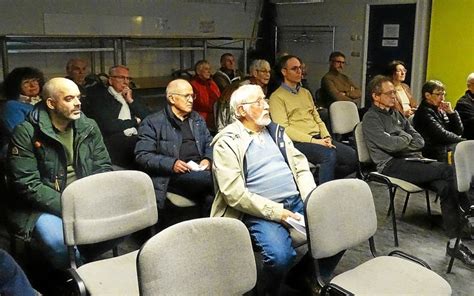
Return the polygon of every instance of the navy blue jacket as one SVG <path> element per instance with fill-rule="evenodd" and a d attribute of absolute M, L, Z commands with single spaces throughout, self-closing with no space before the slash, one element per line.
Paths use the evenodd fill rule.
<path fill-rule="evenodd" d="M 158 207 L 163 209 L 169 180 L 173 173 L 173 166 L 176 160 L 178 160 L 180 148 L 182 141 L 182 135 L 180 127 L 173 121 L 171 108 L 168 104 L 164 109 L 145 118 L 138 129 L 138 141 L 135 148 L 135 156 L 137 164 L 146 172 L 150 175 L 153 181 Z M 196 142 L 197 148 L 202 159 L 206 158 L 212 161 L 212 149 L 210 145 L 212 138 L 208 130 L 204 119 L 196 112 L 193 110 L 189 116 L 189 123 Z"/>

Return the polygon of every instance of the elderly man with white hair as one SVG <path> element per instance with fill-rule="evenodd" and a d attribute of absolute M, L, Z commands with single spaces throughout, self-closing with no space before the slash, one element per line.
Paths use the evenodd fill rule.
<path fill-rule="evenodd" d="M 474 139 L 474 72 L 468 75 L 467 80 L 467 89 L 465 93 L 458 101 L 456 105 L 455 109 L 459 114 L 464 127 L 463 137 L 469 140 Z"/>
<path fill-rule="evenodd" d="M 271 122 L 268 104 L 261 87 L 257 85 L 244 85 L 237 89 L 231 96 L 230 104 L 237 120 L 229 125 L 216 135 L 213 141 L 213 163 L 212 168 L 215 181 L 216 196 L 211 211 L 212 217 L 231 217 L 241 219 L 247 226 L 254 244 L 263 257 L 263 267 L 266 281 L 265 288 L 268 295 L 277 295 L 281 281 L 295 262 L 296 255 L 289 232 L 284 222 L 289 216 L 299 221 L 304 213 L 304 199 L 316 186 L 305 156 L 295 148 L 292 142 L 285 133 L 283 127 Z M 335 264 L 333 259 L 327 267 L 322 267 L 323 272 L 330 273 Z"/>

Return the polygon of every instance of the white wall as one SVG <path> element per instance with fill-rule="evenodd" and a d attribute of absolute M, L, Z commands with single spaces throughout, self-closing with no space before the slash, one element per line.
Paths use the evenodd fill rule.
<path fill-rule="evenodd" d="M 424 65 L 426 52 L 423 47 L 425 43 L 426 34 L 422 34 L 425 27 L 421 26 L 422 18 L 426 18 L 423 11 L 418 12 L 421 7 L 425 7 L 428 0 L 337 0 L 327 0 L 322 3 L 299 5 L 279 5 L 277 9 L 277 25 L 328 25 L 336 27 L 335 50 L 342 51 L 346 56 L 347 66 L 346 64 L 345 72 L 354 82 L 362 86 L 365 73 L 364 70 L 364 64 L 366 29 L 365 27 L 367 4 L 394 4 L 417 3 L 417 28 L 415 28 L 415 42 L 414 69 L 426 68 L 418 65 Z M 314 90 L 320 87 L 320 79 L 328 71 L 328 64 L 323 65 L 319 65 L 315 68 L 308 68 L 309 75 L 308 78 L 310 85 Z M 422 73 L 413 73 L 414 77 L 411 84 L 417 84 L 419 80 L 424 80 L 424 72 Z M 361 40 L 352 40 L 351 36 L 362 36 Z M 352 52 L 361 54 L 357 57 L 351 56 Z"/>
<path fill-rule="evenodd" d="M 80 1 L 62 0 L 0 0 L 0 34 L 51 35 L 121 35 L 166 36 L 251 37 L 255 18 L 258 1 L 254 0 L 225 4 L 214 1 L 182 0 L 84 0 Z M 142 51 L 130 53 L 127 57 L 127 63 L 132 70 L 134 76 L 143 77 L 169 75 L 172 69 L 179 68 L 179 52 L 150 52 Z M 72 57 L 80 56 L 88 58 L 88 54 L 50 53 L 46 54 L 9 54 L 9 61 L 10 70 L 19 66 L 34 66 L 43 70 L 48 77 L 64 74 L 64 67 L 67 60 Z M 215 68 L 219 67 L 219 58 L 223 50 L 209 50 L 208 58 Z M 202 21 L 211 25 L 211 32 L 202 33 Z M 106 54 L 106 60 L 107 66 L 111 66 L 113 62 L 111 54 Z M 196 53 L 197 60 L 202 57 L 200 53 Z"/>

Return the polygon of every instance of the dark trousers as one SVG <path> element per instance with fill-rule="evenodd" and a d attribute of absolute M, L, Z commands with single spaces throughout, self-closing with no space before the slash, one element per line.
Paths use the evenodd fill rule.
<path fill-rule="evenodd" d="M 337 148 L 330 148 L 317 144 L 298 142 L 294 142 L 295 147 L 305 155 L 309 162 L 320 165 L 319 174 L 319 184 L 338 178 L 342 178 L 356 171 L 357 165 L 357 157 L 354 149 L 349 146 L 333 140 L 332 142 Z"/>
<path fill-rule="evenodd" d="M 460 213 L 459 208 L 460 203 L 466 204 L 469 203 L 465 197 L 460 195 L 455 188 L 453 167 L 445 163 L 439 162 L 425 163 L 408 161 L 400 158 L 394 158 L 387 164 L 382 173 L 394 177 L 422 186 L 426 186 L 439 194 L 441 209 L 445 230 L 449 238 L 454 238 L 460 222 L 459 218 Z"/>
<path fill-rule="evenodd" d="M 119 166 L 123 167 L 127 169 L 136 169 L 135 158 L 134 151 L 137 140 L 137 136 L 126 136 L 122 133 L 118 133 L 103 138 L 110 156 L 112 163 Z"/>
<path fill-rule="evenodd" d="M 196 202 L 201 205 L 202 209 L 202 216 L 209 216 L 211 207 L 214 197 L 213 183 L 211 173 L 208 169 L 204 171 L 192 171 L 188 173 L 182 174 L 174 174 L 171 178 L 168 187 L 168 191 L 178 194 L 182 195 Z"/>

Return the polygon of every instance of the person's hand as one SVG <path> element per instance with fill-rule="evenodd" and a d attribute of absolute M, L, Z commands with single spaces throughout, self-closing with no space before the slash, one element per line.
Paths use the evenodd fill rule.
<path fill-rule="evenodd" d="M 122 95 L 126 102 L 129 104 L 133 103 L 132 91 L 129 87 L 125 87 L 122 92 Z"/>
<path fill-rule="evenodd" d="M 452 108 L 451 103 L 448 101 L 442 101 L 440 104 L 439 108 L 449 114 L 451 114 L 455 111 Z"/>
<path fill-rule="evenodd" d="M 183 173 L 187 173 L 191 171 L 191 169 L 187 163 L 183 161 L 178 159 L 174 164 L 173 167 L 173 172 L 176 173 L 182 174 Z"/>
<path fill-rule="evenodd" d="M 282 223 L 286 223 L 286 219 L 289 217 L 295 218 L 294 219 L 299 221 L 301 217 L 291 211 L 285 209 L 284 208 L 282 212 L 281 221 Z"/>
<path fill-rule="evenodd" d="M 411 108 L 405 111 L 404 112 L 405 117 L 409 117 L 414 114 L 414 110 L 415 109 Z"/>
<path fill-rule="evenodd" d="M 204 170 L 210 170 L 210 164 L 211 164 L 209 160 L 208 159 L 204 159 L 200 161 L 200 164 L 199 162 L 200 167 L 204 168 Z"/>
<path fill-rule="evenodd" d="M 335 148 L 335 147 L 332 143 L 332 141 L 330 137 L 326 137 L 328 138 L 321 139 L 317 139 L 313 138 L 311 139 L 311 143 L 321 145 L 330 148 Z"/>
<path fill-rule="evenodd" d="M 141 119 L 140 118 L 135 116 L 135 119 L 138 125 L 139 124 L 141 123 Z"/>

